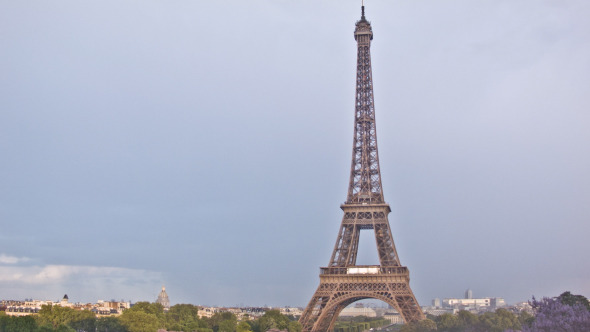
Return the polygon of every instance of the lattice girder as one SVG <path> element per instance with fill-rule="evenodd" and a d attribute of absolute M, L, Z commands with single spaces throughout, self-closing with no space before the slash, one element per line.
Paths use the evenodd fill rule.
<path fill-rule="evenodd" d="M 409 285 L 409 273 L 407 268 L 401 265 L 395 246 L 387 215 L 391 212 L 390 206 L 384 202 L 381 180 L 377 143 L 370 50 L 370 45 L 373 35 L 371 26 L 364 16 L 364 7 L 362 7 L 362 18 L 356 23 L 355 36 L 358 45 L 356 82 L 355 115 L 351 169 L 347 200 L 341 207 L 344 213 L 334 249 L 328 266 L 320 269 L 320 284 L 300 319 L 304 332 L 324 332 L 331 331 L 340 312 L 347 306 L 356 301 L 369 298 L 377 299 L 389 304 L 399 312 L 405 322 L 419 321 L 425 317 L 419 306 Z M 368 266 L 357 265 L 357 255 L 361 230 L 373 230 L 377 247 L 380 265 Z"/>
<path fill-rule="evenodd" d="M 331 331 L 335 321 L 342 309 L 354 302 L 364 299 L 375 299 L 380 300 L 390 305 L 397 310 L 406 322 L 416 321 L 425 318 L 409 286 L 409 273 L 400 274 L 348 275 L 322 275 L 320 279 L 320 285 L 300 321 L 303 327 L 303 331 L 318 332 Z"/>
<path fill-rule="evenodd" d="M 344 212 L 340 231 L 337 239 L 329 266 L 333 267 L 338 266 L 342 267 L 355 265 L 358 251 L 360 231 L 370 229 L 374 230 L 376 243 L 381 266 L 400 266 L 391 231 L 387 217 L 391 210 L 388 204 L 343 204 L 341 207 Z"/>

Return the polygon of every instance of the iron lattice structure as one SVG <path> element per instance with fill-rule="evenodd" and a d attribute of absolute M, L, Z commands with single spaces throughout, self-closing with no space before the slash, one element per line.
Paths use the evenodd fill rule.
<path fill-rule="evenodd" d="M 424 316 L 409 285 L 409 270 L 400 264 L 387 216 L 391 211 L 389 205 L 384 201 L 382 188 L 377 145 L 370 50 L 370 44 L 373 37 L 371 25 L 365 18 L 363 5 L 361 18 L 356 24 L 354 35 L 358 48 L 356 86 L 354 134 L 350 179 L 347 200 L 341 207 L 344 214 L 334 249 L 328 267 L 320 268 L 320 284 L 300 319 L 304 332 L 322 332 L 331 331 L 340 312 L 348 305 L 359 300 L 370 298 L 377 299 L 389 304 L 398 311 L 406 323 L 421 320 Z M 380 265 L 366 266 L 356 265 L 360 230 L 374 230 Z"/>

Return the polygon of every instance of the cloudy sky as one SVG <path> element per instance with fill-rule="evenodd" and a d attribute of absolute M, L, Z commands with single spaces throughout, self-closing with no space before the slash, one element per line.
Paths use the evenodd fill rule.
<path fill-rule="evenodd" d="M 60 299 L 66 292 L 72 301 L 94 302 L 99 299 L 154 300 L 164 284 L 172 302 L 208 305 L 306 305 L 319 282 L 318 267 L 328 264 L 342 216 L 339 206 L 346 198 L 352 143 L 356 45 L 353 38 L 354 22 L 360 18 L 360 1 L 226 0 L 222 1 L 82 0 L 28 1 L 0 0 L 0 299 Z M 393 209 L 389 217 L 401 261 L 411 269 L 411 285 L 421 305 L 435 297 L 459 297 L 469 287 L 476 297 L 499 296 L 511 303 L 541 296 L 555 296 L 567 290 L 590 297 L 590 174 L 590 3 L 586 0 L 490 0 L 412 1 L 366 0 L 366 13 L 373 26 L 372 58 L 381 167 L 385 197 Z M 377 256 L 371 233 L 363 233 L 359 264 L 376 264 Z"/>

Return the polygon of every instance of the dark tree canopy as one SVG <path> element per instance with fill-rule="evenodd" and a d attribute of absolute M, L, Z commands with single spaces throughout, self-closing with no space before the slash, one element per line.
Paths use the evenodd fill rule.
<path fill-rule="evenodd" d="M 574 295 L 569 292 L 568 290 L 557 297 L 558 300 L 562 303 L 571 306 L 573 306 L 577 304 L 584 306 L 587 310 L 590 310 L 590 303 L 586 297 L 581 295 Z"/>

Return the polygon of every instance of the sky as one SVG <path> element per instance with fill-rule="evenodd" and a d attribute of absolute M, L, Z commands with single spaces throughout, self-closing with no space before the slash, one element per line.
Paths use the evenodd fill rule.
<path fill-rule="evenodd" d="M 329 263 L 342 216 L 339 206 L 346 199 L 353 133 L 356 51 L 354 24 L 360 17 L 360 1 L 225 0 L 221 1 L 86 0 L 24 1 L 0 0 L 0 299 L 60 299 L 66 293 L 73 302 L 105 300 L 154 301 L 164 284 L 172 302 L 224 306 L 306 306 L 319 282 L 319 268 Z M 433 298 L 462 297 L 468 287 L 475 297 L 504 297 L 509 304 L 568 291 L 590 297 L 590 174 L 590 60 L 590 2 L 583 0 L 454 0 L 448 1 L 366 0 L 366 17 L 372 24 L 374 37 L 371 49 L 380 161 L 385 199 L 393 208 L 389 219 L 401 263 L 410 269 L 412 289 L 421 305 L 428 305 Z M 362 233 L 358 264 L 377 264 L 377 254 L 371 232 Z"/>

